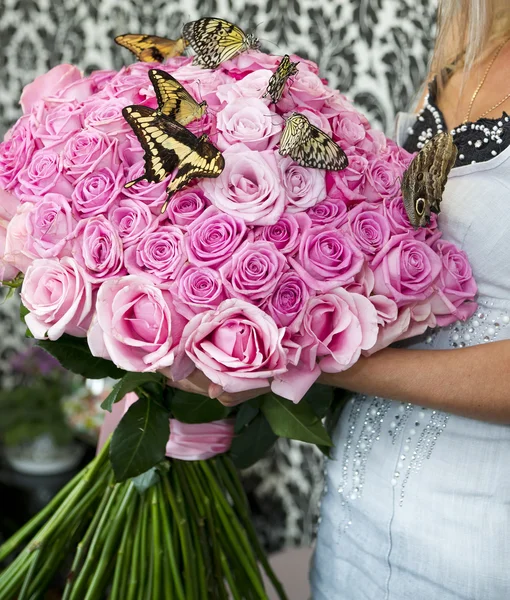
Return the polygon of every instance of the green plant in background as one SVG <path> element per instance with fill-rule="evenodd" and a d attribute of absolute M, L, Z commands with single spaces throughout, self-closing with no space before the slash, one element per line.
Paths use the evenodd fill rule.
<path fill-rule="evenodd" d="M 0 435 L 5 445 L 12 446 L 29 442 L 42 435 L 49 435 L 57 445 L 65 445 L 72 440 L 72 432 L 67 424 L 61 405 L 62 399 L 73 392 L 83 383 L 83 379 L 62 368 L 53 357 L 37 346 L 29 346 L 26 350 L 10 358 L 10 367 L 14 376 L 15 385 L 11 388 L 0 390 Z"/>

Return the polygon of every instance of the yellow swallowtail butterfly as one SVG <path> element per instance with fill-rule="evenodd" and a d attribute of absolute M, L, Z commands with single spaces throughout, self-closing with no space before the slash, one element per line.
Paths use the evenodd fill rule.
<path fill-rule="evenodd" d="M 182 55 L 187 45 L 184 39 L 173 40 L 158 36 L 138 34 L 125 34 L 116 37 L 115 42 L 131 51 L 141 62 L 164 62 L 165 59 L 177 56 Z"/>

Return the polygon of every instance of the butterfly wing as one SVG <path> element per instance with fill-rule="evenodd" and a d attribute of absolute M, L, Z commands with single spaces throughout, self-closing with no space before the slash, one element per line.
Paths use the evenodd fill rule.
<path fill-rule="evenodd" d="M 186 46 L 184 39 L 173 40 L 157 36 L 138 34 L 126 34 L 115 37 L 115 42 L 131 51 L 141 62 L 162 62 L 167 58 L 182 55 Z"/>
<path fill-rule="evenodd" d="M 154 87 L 158 102 L 159 112 L 169 117 L 184 126 L 202 117 L 206 109 L 206 102 L 198 104 L 185 88 L 174 78 L 169 74 L 164 71 L 152 68 L 149 72 L 149 77 Z"/>
<path fill-rule="evenodd" d="M 430 176 L 427 181 L 430 190 L 431 204 L 431 210 L 438 214 L 440 211 L 440 204 L 449 174 L 455 163 L 457 158 L 457 150 L 452 136 L 446 131 L 435 136 L 426 146 L 431 146 L 431 151 L 433 155 L 429 172 Z"/>
<path fill-rule="evenodd" d="M 274 74 L 270 78 L 267 89 L 263 97 L 270 96 L 273 103 L 276 104 L 281 99 L 286 83 L 290 77 L 296 74 L 298 69 L 296 65 L 300 64 L 291 62 L 289 56 L 285 55 Z"/>
<path fill-rule="evenodd" d="M 255 39 L 249 38 L 238 26 L 225 20 L 216 18 L 204 18 L 184 24 L 183 37 L 196 53 L 193 64 L 206 68 L 214 69 L 220 64 L 228 60 L 249 47 L 253 47 L 258 43 Z"/>

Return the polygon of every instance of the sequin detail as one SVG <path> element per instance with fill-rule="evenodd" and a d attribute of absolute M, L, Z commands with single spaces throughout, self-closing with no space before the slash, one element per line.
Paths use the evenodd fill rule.
<path fill-rule="evenodd" d="M 507 328 L 510 324 L 510 315 L 505 311 L 494 311 L 492 302 L 480 303 L 478 311 L 469 319 L 465 322 L 458 321 L 450 326 L 449 331 L 449 345 L 453 348 L 462 348 L 468 346 L 481 344 L 496 341 L 503 329 Z"/>

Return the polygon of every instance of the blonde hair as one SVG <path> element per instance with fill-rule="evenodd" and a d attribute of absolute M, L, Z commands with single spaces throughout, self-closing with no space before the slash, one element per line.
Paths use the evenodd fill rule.
<path fill-rule="evenodd" d="M 436 76 L 442 74 L 444 68 L 463 69 L 465 73 L 469 72 L 476 62 L 483 59 L 500 41 L 510 37 L 510 6 L 508 0 L 439 0 L 436 42 L 431 65 L 431 76 Z"/>

